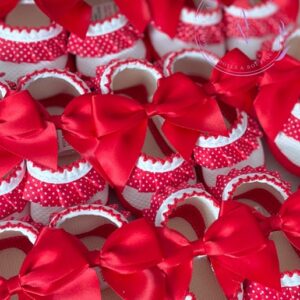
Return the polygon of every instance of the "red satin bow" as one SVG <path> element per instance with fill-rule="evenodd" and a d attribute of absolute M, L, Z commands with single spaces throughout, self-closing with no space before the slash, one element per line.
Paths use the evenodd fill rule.
<path fill-rule="evenodd" d="M 74 33 L 83 38 L 84 38 L 88 29 L 91 20 L 92 12 L 92 7 L 82 0 L 35 0 L 36 5 L 52 20 L 56 22 L 61 25 L 69 31 Z M 0 17 L 2 18 L 6 16 L 19 2 L 19 0 L 1 0 L 0 7 Z"/>
<path fill-rule="evenodd" d="M 279 211 L 276 215 L 269 217 L 265 217 L 261 216 L 260 218 L 262 223 L 263 228 L 265 228 L 268 235 L 273 231 L 277 231 L 280 230 L 285 233 L 286 236 L 293 246 L 299 250 L 300 250 L 300 190 L 289 197 L 282 205 Z"/>
<path fill-rule="evenodd" d="M 0 176 L 3 176 L 24 159 L 27 159 L 48 167 L 56 169 L 57 165 L 57 146 L 56 131 L 54 125 L 43 119 L 42 115 L 36 102 L 35 102 L 27 91 L 12 94 L 0 102 Z"/>
<path fill-rule="evenodd" d="M 236 48 L 229 52 L 222 58 L 220 60 L 213 70 L 209 83 L 204 85 L 205 90 L 211 95 L 215 95 L 218 99 L 231 106 L 244 111 L 253 115 L 253 102 L 258 91 L 258 85 L 261 74 L 245 75 L 248 66 L 253 65 L 253 61 L 248 58 L 243 52 Z M 240 72 L 240 76 L 234 74 L 238 74 Z"/>
<path fill-rule="evenodd" d="M 300 87 L 299 83 L 300 71 L 300 66 L 299 62 L 288 55 L 286 55 L 283 60 L 276 62 L 270 70 L 265 71 L 260 84 L 260 90 L 254 102 L 254 106 L 258 119 L 266 134 L 271 140 L 274 140 L 279 132 L 283 129 L 283 125 L 288 119 L 293 108 L 297 104 L 300 94 Z"/>
<path fill-rule="evenodd" d="M 100 266 L 106 282 L 118 293 L 126 299 L 136 300 L 140 299 L 151 300 L 157 299 L 166 300 L 182 300 L 188 291 L 193 269 L 192 261 L 198 255 L 208 255 L 217 277 L 227 296 L 233 296 L 239 289 L 242 282 L 246 279 L 252 280 L 273 288 L 280 288 L 279 264 L 273 242 L 267 241 L 261 232 L 258 224 L 249 210 L 244 207 L 237 207 L 218 219 L 207 231 L 202 240 L 191 242 L 178 233 L 167 228 L 155 228 L 143 219 L 137 220 L 115 231 L 107 240 L 99 255 L 93 253 L 95 265 Z"/>
<path fill-rule="evenodd" d="M 222 134 L 226 133 L 226 127 L 220 111 L 214 99 L 208 98 L 192 81 L 182 74 L 175 74 L 168 78 L 160 79 L 158 88 L 154 94 L 152 103 L 144 105 L 133 99 L 121 96 L 113 95 L 98 95 L 92 96 L 92 108 L 96 131 L 96 136 L 98 139 L 98 145 L 94 144 L 93 152 L 89 152 L 91 162 L 94 161 L 95 168 L 105 173 L 112 184 L 118 187 L 124 187 L 133 169 L 140 154 L 145 140 L 148 121 L 152 116 L 161 116 L 164 120 L 162 130 L 168 141 L 185 159 L 189 159 L 194 146 L 199 136 L 200 132 L 207 132 L 213 134 Z"/>
<path fill-rule="evenodd" d="M 149 23 L 152 21 L 158 28 L 172 37 L 174 37 L 176 33 L 180 15 L 181 11 L 185 4 L 186 0 L 166 0 L 162 1 L 156 0 L 133 0 L 129 1 L 119 0 L 115 0 L 120 10 L 129 20 L 140 32 L 144 32 Z M 135 11 L 139 11 L 138 15 Z"/>
<path fill-rule="evenodd" d="M 27 300 L 34 299 L 39 300 L 62 299 L 66 300 L 101 299 L 99 284 L 96 272 L 89 267 L 89 254 L 85 247 L 75 238 L 62 230 L 45 228 L 40 234 L 34 246 L 25 259 L 18 276 L 8 279 L 0 279 L 0 299 L 7 300 L 14 295 L 18 295 L 20 300 Z"/>

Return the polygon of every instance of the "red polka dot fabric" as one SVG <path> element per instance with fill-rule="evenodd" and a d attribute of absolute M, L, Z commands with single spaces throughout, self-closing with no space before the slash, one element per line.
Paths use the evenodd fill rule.
<path fill-rule="evenodd" d="M 258 125 L 252 118 L 248 118 L 248 125 L 245 133 L 240 138 L 225 146 L 218 147 L 212 148 L 208 148 L 196 146 L 194 150 L 194 157 L 198 165 L 214 170 L 219 168 L 232 167 L 237 164 L 245 160 L 260 146 L 258 140 L 262 135 Z"/>
<path fill-rule="evenodd" d="M 87 36 L 84 40 L 75 35 L 71 34 L 68 45 L 68 51 L 73 54 L 83 57 L 101 57 L 105 55 L 114 54 L 122 51 L 133 46 L 141 37 L 137 30 L 130 24 L 126 24 L 126 25 L 119 29 L 109 33 L 101 35 L 93 36 Z"/>
<path fill-rule="evenodd" d="M 295 116 L 291 115 L 288 120 L 284 125 L 283 132 L 288 136 L 300 142 L 300 119 L 296 118 Z"/>
<path fill-rule="evenodd" d="M 34 42 L 25 42 L 13 41 L 0 38 L 0 60 L 5 61 L 17 63 L 36 63 L 42 61 L 52 61 L 67 53 L 67 43 L 68 37 L 67 32 L 63 31 L 55 37 L 40 41 Z"/>
<path fill-rule="evenodd" d="M 105 182 L 103 178 L 93 169 L 84 176 L 77 180 L 67 183 L 55 184 L 44 182 L 35 178 L 29 174 L 27 174 L 26 182 L 24 190 L 24 198 L 29 201 L 37 203 L 45 207 L 68 207 L 80 204 L 85 204 L 89 200 L 97 193 L 102 191 L 105 187 Z"/>
<path fill-rule="evenodd" d="M 192 162 L 184 162 L 179 166 L 172 171 L 160 172 L 153 172 L 142 170 L 136 167 L 133 172 L 129 180 L 126 185 L 136 189 L 140 192 L 147 193 L 151 193 L 162 190 L 167 186 L 177 186 L 183 182 L 187 182 L 192 179 L 195 179 L 195 173 L 194 168 Z"/>
<path fill-rule="evenodd" d="M 20 184 L 15 187 L 11 192 L 4 194 L 0 195 L 0 220 L 6 218 L 11 215 L 15 213 L 19 213 L 22 212 L 28 203 L 29 202 L 25 200 L 23 196 L 23 192 L 25 184 L 25 180 L 23 177 L 23 180 L 21 180 Z M 10 183 L 10 181 L 16 176 L 17 172 L 21 170 L 22 169 L 18 166 L 15 171 L 9 176 L 5 179 L 0 180 L 0 185 L 6 182 L 6 183 Z"/>
<path fill-rule="evenodd" d="M 249 283 L 245 289 L 244 296 L 243 300 L 299 300 L 300 298 L 300 283 L 299 281 L 298 285 L 291 287 L 282 287 L 282 290 L 279 292 L 275 290 L 268 288 L 257 283 Z"/>

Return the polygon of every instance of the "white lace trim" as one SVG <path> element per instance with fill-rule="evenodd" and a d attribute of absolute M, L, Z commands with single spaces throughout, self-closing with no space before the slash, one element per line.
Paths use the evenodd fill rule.
<path fill-rule="evenodd" d="M 197 145 L 204 148 L 213 148 L 225 146 L 231 144 L 236 141 L 240 139 L 245 133 L 247 129 L 248 123 L 248 117 L 246 113 L 244 112 L 239 112 L 240 115 L 241 113 L 241 119 L 239 123 L 236 127 L 237 128 L 233 128 L 228 137 L 227 136 L 223 136 L 213 137 L 215 136 L 207 137 L 201 136 L 198 140 Z"/>
<path fill-rule="evenodd" d="M 161 161 L 161 160 L 154 161 L 150 159 L 145 160 L 144 156 L 140 156 L 137 162 L 136 167 L 144 171 L 146 171 L 154 173 L 162 173 L 172 171 L 178 168 L 184 163 L 184 159 L 182 157 L 178 156 L 172 157 L 174 158 L 170 161 L 166 159 L 165 161 Z"/>
<path fill-rule="evenodd" d="M 90 25 L 86 36 L 91 36 L 89 37 L 104 35 L 118 30 L 125 26 L 128 22 L 127 18 L 123 15 L 122 14 L 118 14 L 117 16 L 106 20 L 105 22 L 101 21 L 94 23 Z"/>
<path fill-rule="evenodd" d="M 68 209 L 59 213 L 56 215 L 54 217 L 50 222 L 50 227 L 54 227 L 59 228 L 66 221 L 79 216 L 97 216 L 107 220 L 109 221 L 105 223 L 113 222 L 116 226 L 121 227 L 123 224 L 128 222 L 124 216 L 116 210 L 110 207 L 105 207 L 105 209 L 104 210 L 102 205 L 92 204 L 87 204 L 85 205 L 81 205 L 76 208 L 77 209 L 72 208 L 70 212 L 68 214 Z M 123 222 L 123 223 L 116 217 L 118 216 Z"/>
<path fill-rule="evenodd" d="M 285 274 L 281 279 L 281 286 L 284 287 L 295 287 L 300 285 L 300 274 L 296 272 L 295 273 L 291 275 L 289 274 Z"/>
<path fill-rule="evenodd" d="M 7 40 L 18 42 L 37 42 L 45 40 L 51 39 L 58 36 L 63 31 L 63 27 L 57 24 L 52 24 L 45 28 L 41 29 L 35 29 L 33 28 L 29 30 L 28 29 L 24 29 L 20 30 L 16 28 L 16 29 L 11 28 L 6 26 L 2 24 L 0 24 L 0 38 Z"/>
<path fill-rule="evenodd" d="M 242 183 L 250 183 L 257 182 L 266 184 L 266 186 L 271 186 L 276 190 L 282 195 L 283 199 L 287 199 L 289 196 L 282 188 L 280 184 L 281 182 L 280 180 L 275 177 L 268 174 L 263 174 L 266 178 L 259 180 L 255 179 L 256 174 L 257 175 L 262 175 L 259 173 L 248 173 L 250 174 L 245 174 L 238 176 L 234 178 L 229 182 L 227 184 L 223 191 L 222 198 L 223 201 L 227 201 L 229 198 L 233 189 L 233 186 L 241 180 L 239 179 L 243 179 L 246 180 Z M 274 184 L 273 180 L 274 181 L 278 183 L 279 184 Z M 254 179 L 249 179 L 249 177 L 251 177 Z M 269 179 L 271 180 L 269 182 L 268 178 Z"/>
<path fill-rule="evenodd" d="M 169 211 L 169 207 L 175 204 L 176 200 L 176 199 L 181 198 L 186 194 L 194 194 L 192 193 L 197 192 L 201 193 L 205 192 L 203 189 L 199 188 L 187 188 L 185 189 L 179 190 L 172 194 L 167 197 L 163 202 L 156 214 L 155 221 L 155 225 L 157 226 L 161 226 L 161 225 L 165 220 L 165 213 Z M 197 198 L 198 201 L 202 203 L 206 202 L 205 203 L 206 207 L 209 209 L 213 216 L 213 217 L 215 221 L 218 217 L 219 213 L 219 209 L 215 204 L 210 198 L 209 194 L 206 195 L 208 196 L 204 198 L 202 195 Z"/>
<path fill-rule="evenodd" d="M 67 169 L 67 168 L 62 171 L 64 172 L 56 171 L 58 172 L 53 172 L 49 170 L 43 170 L 37 166 L 34 166 L 32 162 L 28 161 L 27 162 L 27 169 L 29 174 L 33 177 L 40 181 L 52 184 L 64 184 L 72 182 L 77 180 L 83 177 L 89 172 L 92 170 L 92 166 L 87 162 L 80 162 L 78 166 L 78 167 L 74 165 L 71 170 Z"/>
<path fill-rule="evenodd" d="M 181 13 L 181 21 L 185 23 L 188 23 L 196 25 L 205 26 L 209 26 L 217 24 L 221 22 L 222 18 L 222 13 L 221 9 L 211 13 L 203 13 L 200 11 L 192 10 L 184 8 Z"/>
<path fill-rule="evenodd" d="M 56 69 L 52 70 L 43 70 L 39 71 L 35 74 L 29 75 L 31 74 L 29 74 L 22 79 L 21 79 L 20 83 L 21 87 L 19 87 L 23 90 L 26 90 L 31 83 L 39 79 L 53 78 L 60 79 L 61 79 L 67 82 L 71 85 L 77 90 L 80 95 L 82 95 L 89 92 L 89 88 L 86 83 L 74 74 L 67 71 L 59 70 L 54 70 Z"/>
<path fill-rule="evenodd" d="M 22 162 L 20 166 L 22 168 L 16 172 L 15 176 L 11 177 L 9 181 L 3 180 L 0 184 L 0 196 L 3 195 L 7 194 L 11 192 L 20 184 L 24 177 L 25 173 L 25 162 Z"/>
<path fill-rule="evenodd" d="M 251 18 L 256 19 L 261 18 L 265 18 L 274 14 L 278 11 L 278 7 L 274 2 L 270 1 L 266 3 L 258 5 L 248 9 L 239 7 L 234 5 L 226 7 L 225 8 L 226 13 L 227 13 L 235 17 L 241 18 L 245 17 L 243 15 L 243 10 L 247 18 Z"/>
<path fill-rule="evenodd" d="M 169 76 L 175 72 L 174 69 L 175 63 L 179 60 L 183 58 L 191 58 L 206 62 L 209 64 L 215 65 L 219 62 L 219 58 L 215 55 L 206 51 L 195 50 L 191 49 L 191 50 L 187 49 L 182 51 L 172 53 L 168 55 L 164 62 L 163 67 L 164 74 L 165 76 Z M 169 68 L 170 70 L 171 68 L 171 74 L 170 72 Z"/>
<path fill-rule="evenodd" d="M 162 74 L 155 68 L 149 65 L 145 62 L 144 62 L 137 60 L 129 60 L 126 59 L 118 61 L 112 63 L 106 68 L 101 77 L 100 82 L 100 88 L 102 93 L 104 94 L 108 94 L 112 92 L 112 85 L 115 76 L 119 73 L 125 70 L 130 69 L 142 70 L 148 72 L 157 82 L 161 77 L 162 79 Z M 111 85 L 108 87 L 109 82 Z"/>
<path fill-rule="evenodd" d="M 0 221 L 0 227 L 4 227 L 5 228 L 0 228 L 0 240 L 1 238 L 1 233 L 11 231 L 15 232 L 20 233 L 28 238 L 31 243 L 34 244 L 38 236 L 38 231 L 31 225 L 27 223 L 24 223 L 20 221 Z"/>

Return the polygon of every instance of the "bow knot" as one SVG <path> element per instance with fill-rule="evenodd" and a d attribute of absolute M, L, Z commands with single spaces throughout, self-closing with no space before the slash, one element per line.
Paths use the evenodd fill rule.
<path fill-rule="evenodd" d="M 270 231 L 277 231 L 281 230 L 283 224 L 283 220 L 280 214 L 276 214 L 278 215 L 274 215 L 268 218 L 267 220 L 268 226 L 269 224 Z"/>
<path fill-rule="evenodd" d="M 149 103 L 144 106 L 147 116 L 150 118 L 158 114 L 158 109 L 157 104 L 151 103 Z"/>
<path fill-rule="evenodd" d="M 54 124 L 57 129 L 61 129 L 62 127 L 62 116 L 60 115 L 51 115 L 49 119 L 51 123 L 52 122 Z"/>
<path fill-rule="evenodd" d="M 0 278 L 0 295 L 1 299 L 10 299 L 10 295 L 11 296 L 18 293 L 21 289 L 20 281 L 19 276 L 15 276 L 7 280 L 3 278 Z"/>
<path fill-rule="evenodd" d="M 200 239 L 200 240 L 195 241 L 191 243 L 191 246 L 193 250 L 193 255 L 195 256 L 199 256 L 206 255 L 207 253 L 206 245 L 205 241 Z"/>

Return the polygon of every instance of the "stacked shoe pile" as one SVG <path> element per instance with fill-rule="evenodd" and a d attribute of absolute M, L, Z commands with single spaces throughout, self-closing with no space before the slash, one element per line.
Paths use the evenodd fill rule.
<path fill-rule="evenodd" d="M 157 300 L 226 299 L 235 300 L 300 299 L 300 194 L 276 171 L 266 169 L 264 140 L 276 158 L 300 183 L 300 53 L 297 47 L 299 32 L 294 22 L 298 5 L 285 5 L 284 1 L 183 1 L 65 0 L 6 0 L 0 4 L 0 299 L 98 299 Z M 257 66 L 256 72 L 235 75 L 232 66 Z M 270 65 L 263 65 L 269 53 L 277 54 Z M 245 48 L 245 27 L 247 43 Z"/>

